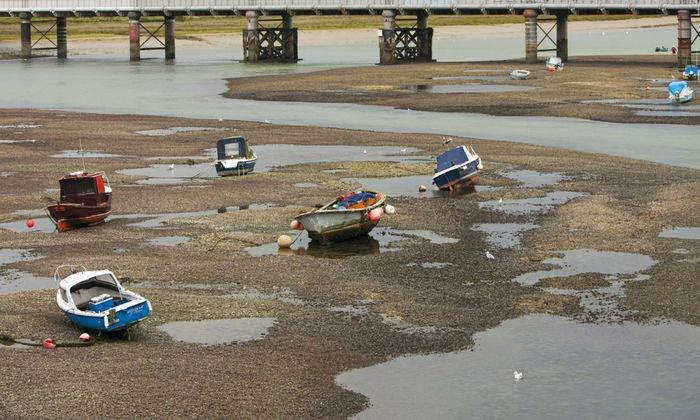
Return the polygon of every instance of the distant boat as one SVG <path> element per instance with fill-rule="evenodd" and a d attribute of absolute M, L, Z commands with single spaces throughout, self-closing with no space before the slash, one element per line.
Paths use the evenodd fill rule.
<path fill-rule="evenodd" d="M 685 67 L 683 74 L 684 78 L 688 80 L 697 80 L 698 78 L 698 67 L 695 65 L 690 64 Z"/>
<path fill-rule="evenodd" d="M 217 142 L 217 159 L 215 163 L 216 173 L 220 176 L 243 175 L 253 171 L 257 160 L 257 156 L 249 146 L 247 141 L 243 137 L 237 136 L 220 139 Z"/>
<path fill-rule="evenodd" d="M 480 157 L 476 153 L 471 146 L 459 146 L 443 153 L 436 158 L 436 166 L 432 181 L 439 189 L 445 189 L 452 190 L 455 185 L 460 184 L 472 184 L 479 174 L 479 172 L 483 167 Z"/>
<path fill-rule="evenodd" d="M 689 87 L 685 81 L 672 81 L 668 86 L 669 97 L 668 97 L 671 102 L 678 103 L 684 103 L 690 101 L 693 97 L 693 90 Z"/>
<path fill-rule="evenodd" d="M 545 64 L 548 69 L 552 68 L 555 70 L 563 70 L 564 66 L 564 64 L 561 58 L 556 56 L 552 56 L 547 59 Z"/>
<path fill-rule="evenodd" d="M 385 198 L 384 193 L 366 190 L 358 190 L 342 195 L 335 200 L 317 209 L 296 216 L 295 220 L 300 224 L 299 228 L 307 230 L 309 237 L 316 241 L 324 243 L 341 241 L 367 234 L 374 228 L 382 217 Z"/>
<path fill-rule="evenodd" d="M 87 271 L 83 266 L 61 265 L 55 271 L 54 278 L 58 286 L 56 297 L 57 304 L 70 321 L 82 329 L 101 332 L 122 331 L 136 324 L 148 316 L 152 309 L 150 302 L 138 294 L 124 289 L 112 272 L 107 270 Z M 70 274 L 62 278 L 65 273 Z"/>
<path fill-rule="evenodd" d="M 103 222 L 111 212 L 111 206 L 112 190 L 106 177 L 103 172 L 90 173 L 78 171 L 73 172 L 59 180 L 60 188 L 60 200 L 55 204 L 46 207 L 50 218 L 54 223 L 58 231 L 62 232 L 85 226 L 91 226 Z"/>
<path fill-rule="evenodd" d="M 510 78 L 512 79 L 521 80 L 527 79 L 530 75 L 530 71 L 527 70 L 517 69 L 513 70 L 510 74 Z"/>
<path fill-rule="evenodd" d="M 664 46 L 659 47 L 658 45 L 655 49 L 655 52 L 668 52 L 668 48 Z"/>

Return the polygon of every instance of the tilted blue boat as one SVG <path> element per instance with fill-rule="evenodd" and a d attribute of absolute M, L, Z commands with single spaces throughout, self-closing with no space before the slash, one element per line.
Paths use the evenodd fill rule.
<path fill-rule="evenodd" d="M 152 309 L 151 304 L 148 300 L 137 294 L 122 287 L 113 273 L 109 270 L 87 271 L 83 267 L 70 265 L 62 265 L 57 268 L 54 277 L 58 285 L 56 300 L 59 307 L 65 314 L 71 322 L 85 330 L 104 332 L 122 331 L 136 324 L 148 316 Z M 70 274 L 61 279 L 61 273 L 70 270 Z"/>
<path fill-rule="evenodd" d="M 437 162 L 434 175 L 431 182 L 441 189 L 446 189 L 451 190 L 456 184 L 470 184 L 474 182 L 483 166 L 480 158 L 476 153 L 471 146 L 459 146 L 445 152 L 437 157 Z"/>
<path fill-rule="evenodd" d="M 683 74 L 684 78 L 688 80 L 697 80 L 698 78 L 698 67 L 695 65 L 690 64 L 685 67 Z"/>
<path fill-rule="evenodd" d="M 693 90 L 689 87 L 685 81 L 672 81 L 668 86 L 669 97 L 668 97 L 671 102 L 680 103 L 688 102 L 692 99 L 693 95 Z"/>
<path fill-rule="evenodd" d="M 241 136 L 223 138 L 217 141 L 217 159 L 215 163 L 216 172 L 220 176 L 243 175 L 253 171 L 257 158 L 254 152 L 249 146 L 246 140 Z"/>

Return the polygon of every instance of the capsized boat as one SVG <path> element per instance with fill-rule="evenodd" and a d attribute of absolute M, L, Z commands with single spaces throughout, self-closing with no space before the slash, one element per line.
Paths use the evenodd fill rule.
<path fill-rule="evenodd" d="M 693 96 L 693 90 L 688 86 L 686 81 L 672 81 L 668 86 L 669 97 L 668 97 L 671 102 L 678 103 L 683 103 L 687 102 L 691 100 Z"/>
<path fill-rule="evenodd" d="M 337 242 L 357 237 L 369 233 L 377 224 L 384 213 L 385 195 L 380 192 L 365 190 L 359 190 L 350 192 L 339 197 L 335 200 L 317 209 L 299 215 L 295 217 L 297 229 L 306 229 L 310 238 L 322 243 Z"/>
<path fill-rule="evenodd" d="M 521 69 L 514 69 L 510 74 L 510 78 L 512 79 L 519 80 L 524 80 L 530 77 L 530 71 Z"/>
<path fill-rule="evenodd" d="M 60 188 L 60 198 L 57 203 L 46 207 L 50 218 L 56 226 L 58 231 L 62 232 L 84 226 L 91 226 L 102 222 L 111 214 L 111 205 L 112 191 L 107 178 L 103 172 L 88 173 L 83 171 L 77 171 L 63 177 L 59 180 Z"/>
<path fill-rule="evenodd" d="M 698 78 L 698 68 L 696 65 L 690 64 L 685 67 L 685 68 L 683 72 L 683 76 L 688 80 L 697 80 Z"/>
<path fill-rule="evenodd" d="M 125 290 L 111 271 L 107 270 L 87 271 L 83 266 L 67 265 L 61 265 L 55 271 L 54 278 L 58 285 L 56 300 L 59 307 L 65 314 L 69 320 L 82 329 L 101 332 L 111 332 L 124 330 L 136 324 L 148 316 L 152 310 L 151 303 L 141 296 L 129 290 Z"/>
<path fill-rule="evenodd" d="M 239 136 L 223 138 L 217 141 L 217 159 L 215 163 L 216 172 L 220 176 L 243 175 L 253 171 L 257 158 L 253 150 L 249 146 L 247 140 Z"/>
<path fill-rule="evenodd" d="M 440 189 L 452 190 L 457 184 L 471 184 L 479 177 L 479 172 L 483 167 L 480 157 L 476 153 L 471 146 L 459 146 L 443 153 L 436 158 L 436 164 L 435 173 L 432 178 L 432 183 Z"/>

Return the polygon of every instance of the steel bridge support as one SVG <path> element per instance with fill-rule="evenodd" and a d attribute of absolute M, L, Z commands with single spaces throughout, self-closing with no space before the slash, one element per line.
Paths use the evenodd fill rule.
<path fill-rule="evenodd" d="M 692 47 L 694 43 L 700 35 L 700 33 L 696 27 L 692 24 L 692 16 L 688 10 L 679 10 L 677 15 L 678 23 L 678 67 L 683 68 L 687 65 L 692 63 L 692 53 L 700 53 L 700 51 L 693 51 Z"/>
<path fill-rule="evenodd" d="M 568 12 L 565 11 L 556 13 L 556 20 L 550 19 L 548 20 L 555 23 L 547 29 L 538 23 L 538 12 L 533 9 L 526 9 L 523 14 L 525 21 L 525 61 L 529 64 L 533 64 L 537 62 L 538 53 L 556 51 L 556 55 L 563 60 L 568 60 Z M 556 39 L 552 38 L 551 33 L 556 27 Z M 538 37 L 540 30 L 543 35 L 542 39 L 538 41 Z M 543 43 L 548 43 L 544 49 Z"/>
<path fill-rule="evenodd" d="M 284 13 L 278 18 L 265 19 L 266 22 L 275 22 L 278 26 L 271 28 L 267 28 L 262 25 L 259 12 L 255 11 L 247 11 L 245 15 L 247 22 L 247 27 L 243 31 L 243 61 L 251 63 L 258 62 L 298 62 L 298 39 L 297 28 L 293 28 L 293 15 L 289 13 Z"/>
<path fill-rule="evenodd" d="M 168 15 L 164 16 L 164 22 L 154 30 L 150 30 L 140 21 L 141 15 L 139 12 L 128 12 L 129 26 L 130 61 L 140 61 L 140 52 L 150 50 L 165 50 L 165 60 L 175 60 L 175 21 L 174 16 Z M 141 38 L 141 30 L 147 33 L 148 36 L 142 43 Z M 162 29 L 163 31 L 163 39 L 158 38 Z M 151 45 L 155 44 L 155 46 L 150 46 L 146 45 L 152 40 Z"/>
<path fill-rule="evenodd" d="M 20 13 L 20 29 L 21 43 L 20 58 L 27 59 L 32 58 L 32 51 L 49 50 L 56 50 L 58 58 L 67 58 L 67 22 L 65 16 L 57 16 L 55 22 L 49 28 L 44 30 L 33 24 L 31 20 L 32 16 L 28 13 Z M 35 42 L 32 42 L 32 31 L 35 31 L 39 36 Z M 49 37 L 55 29 L 55 41 Z M 41 42 L 48 43 L 48 46 L 39 46 Z"/>
<path fill-rule="evenodd" d="M 416 14 L 415 23 L 410 27 L 401 27 L 397 23 L 395 10 L 384 10 L 382 13 L 384 23 L 383 28 L 379 33 L 380 64 L 394 64 L 412 61 L 432 61 L 432 46 L 433 28 L 428 27 L 428 13 L 425 12 Z"/>

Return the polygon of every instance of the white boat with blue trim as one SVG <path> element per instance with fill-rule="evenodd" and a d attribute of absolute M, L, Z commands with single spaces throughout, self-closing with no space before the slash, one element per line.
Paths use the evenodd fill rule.
<path fill-rule="evenodd" d="M 242 137 L 236 136 L 221 139 L 217 141 L 217 159 L 215 163 L 216 173 L 220 176 L 243 175 L 253 171 L 257 161 L 257 157 L 253 150 L 249 147 L 248 142 Z"/>
<path fill-rule="evenodd" d="M 105 332 L 123 331 L 149 316 L 152 310 L 151 303 L 143 297 L 129 290 L 125 290 L 111 271 L 107 270 L 87 271 L 83 266 L 67 265 L 61 265 L 55 271 L 54 278 L 58 285 L 56 300 L 59 307 L 65 314 L 71 322 L 85 330 Z M 66 276 L 61 275 L 66 273 L 71 273 Z"/>
<path fill-rule="evenodd" d="M 480 157 L 471 146 L 459 146 L 443 153 L 437 157 L 436 164 L 435 173 L 432 178 L 432 183 L 440 189 L 452 190 L 457 184 L 471 184 L 479 177 L 479 172 L 483 167 Z"/>
<path fill-rule="evenodd" d="M 686 81 L 674 81 L 668 84 L 669 100 L 673 103 L 684 103 L 690 101 L 693 97 L 693 90 L 688 86 Z"/>

